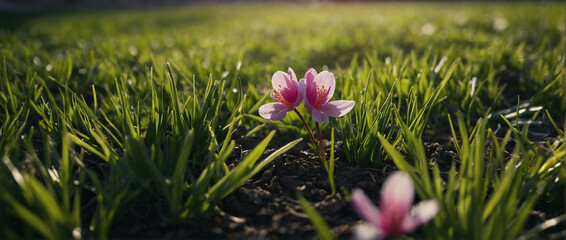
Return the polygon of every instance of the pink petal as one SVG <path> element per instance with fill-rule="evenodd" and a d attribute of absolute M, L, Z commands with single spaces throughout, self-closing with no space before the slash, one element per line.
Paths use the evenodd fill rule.
<path fill-rule="evenodd" d="M 311 115 L 313 120 L 318 123 L 324 123 L 328 121 L 329 119 L 330 118 L 326 115 L 320 112 L 318 109 L 314 108 L 313 107 Z"/>
<path fill-rule="evenodd" d="M 314 80 L 316 78 L 317 74 L 316 70 L 312 68 L 305 73 L 305 98 L 311 105 L 315 103 L 317 98 L 317 88 L 316 84 Z"/>
<path fill-rule="evenodd" d="M 294 107 L 299 106 L 302 100 L 302 96 L 298 92 L 297 94 L 293 96 L 289 96 L 289 94 L 286 94 L 286 95 L 282 93 L 282 95 L 283 99 L 289 103 L 288 106 L 287 105 L 288 104 L 283 103 L 277 98 L 275 93 L 274 92 L 270 92 L 270 97 L 276 102 L 280 102 L 283 104 L 284 104 L 288 107 Z M 291 99 L 294 97 L 296 99 L 293 103 Z"/>
<path fill-rule="evenodd" d="M 375 239 L 383 237 L 383 234 L 380 229 L 370 224 L 364 223 L 360 223 L 362 224 L 357 225 L 354 230 L 354 238 L 358 240 L 366 240 Z"/>
<path fill-rule="evenodd" d="M 357 214 L 365 221 L 371 224 L 375 227 L 379 227 L 379 223 L 380 213 L 379 209 L 378 209 L 361 189 L 354 189 L 351 194 L 350 200 L 353 207 Z"/>
<path fill-rule="evenodd" d="M 411 215 L 407 217 L 402 226 L 402 230 L 405 232 L 410 232 L 414 230 L 419 226 L 424 223 L 429 221 L 438 213 L 440 206 L 439 202 L 436 200 L 427 200 L 421 202 L 414 207 L 411 211 Z"/>
<path fill-rule="evenodd" d="M 270 103 L 260 106 L 259 111 L 259 115 L 264 118 L 267 119 L 274 121 L 280 120 L 284 118 L 285 117 L 287 112 L 292 110 L 292 107 L 291 109 L 283 104 L 278 102 L 274 102 L 276 103 Z"/>
<path fill-rule="evenodd" d="M 309 102 L 305 96 L 306 96 L 306 82 L 304 78 L 299 81 L 299 90 L 301 97 L 305 100 L 304 102 L 304 106 L 306 110 L 309 114 L 312 114 L 312 107 L 309 103 Z"/>
<path fill-rule="evenodd" d="M 390 212 L 395 215 L 399 214 L 403 216 L 407 216 L 412 205 L 414 198 L 414 189 L 413 182 L 411 178 L 408 174 L 404 172 L 398 171 L 389 176 L 385 181 L 382 187 L 381 191 L 380 206 L 385 215 L 385 212 Z"/>
<path fill-rule="evenodd" d="M 314 82 L 316 83 L 317 89 L 322 88 L 326 89 L 326 91 L 322 97 L 321 104 L 320 102 L 321 105 L 328 102 L 329 100 L 333 95 L 335 88 L 335 78 L 333 74 L 327 71 L 322 71 L 315 77 Z"/>
<path fill-rule="evenodd" d="M 273 100 L 277 102 L 280 102 L 276 97 L 274 92 L 270 92 L 270 96 L 272 99 Z"/>
<path fill-rule="evenodd" d="M 282 89 L 288 87 L 288 85 L 292 84 L 291 81 L 290 76 L 286 73 L 281 71 L 277 71 L 277 72 L 273 74 L 272 79 L 272 86 L 274 90 Z"/>
<path fill-rule="evenodd" d="M 301 100 L 304 99 L 306 100 L 306 82 L 304 78 L 302 78 L 299 82 L 299 91 Z M 305 101 L 305 109 L 308 102 L 309 101 Z M 307 110 L 309 113 L 310 115 L 310 111 Z"/>
<path fill-rule="evenodd" d="M 289 67 L 288 70 L 289 76 L 290 76 L 292 81 L 295 82 L 297 82 L 297 78 L 295 73 L 292 68 Z"/>
<path fill-rule="evenodd" d="M 313 108 L 312 105 L 309 104 L 308 101 L 304 101 L 304 105 L 305 109 L 308 113 L 312 115 Z"/>
<path fill-rule="evenodd" d="M 315 69 L 314 68 L 310 68 L 305 74 L 305 79 L 308 81 L 313 81 L 314 79 L 317 75 L 317 73 Z"/>
<path fill-rule="evenodd" d="M 281 94 L 282 97 L 289 103 L 289 107 L 291 107 L 291 105 L 294 107 L 300 95 L 298 91 L 298 86 L 293 86 L 290 88 L 286 88 L 282 89 Z M 290 84 L 293 85 L 295 84 Z"/>
<path fill-rule="evenodd" d="M 346 100 L 339 100 L 335 101 L 329 102 L 320 107 L 320 111 L 324 114 L 333 117 L 339 117 L 343 116 L 353 109 L 355 103 L 354 101 Z"/>
<path fill-rule="evenodd" d="M 294 85 L 293 90 L 296 90 L 297 95 L 295 98 L 294 104 L 295 106 L 299 106 L 301 103 L 303 99 L 303 97 L 300 91 L 301 91 L 300 88 L 299 83 L 297 79 L 296 75 L 292 68 L 289 67 L 288 70 L 290 78 L 291 76 L 291 81 L 293 85 Z"/>
<path fill-rule="evenodd" d="M 303 100 L 303 98 L 301 94 L 298 94 L 296 99 L 294 103 L 295 108 L 296 107 L 300 105 L 301 105 L 301 104 Z"/>
<path fill-rule="evenodd" d="M 297 91 L 297 95 L 296 99 L 294 103 L 295 108 L 296 107 L 300 105 L 302 105 L 301 104 L 303 100 L 303 95 L 302 91 L 304 90 L 300 89 L 305 87 L 301 87 L 300 83 L 296 81 L 293 81 L 296 86 Z"/>
<path fill-rule="evenodd" d="M 298 83 L 295 75 L 291 68 L 290 70 L 291 76 L 288 74 L 281 71 L 277 71 L 272 77 L 272 85 L 273 89 L 278 92 L 285 101 L 288 102 L 289 106 L 295 104 L 299 96 L 298 90 Z"/>

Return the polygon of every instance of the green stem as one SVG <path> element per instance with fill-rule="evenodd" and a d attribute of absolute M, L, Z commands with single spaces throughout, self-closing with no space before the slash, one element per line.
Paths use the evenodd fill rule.
<path fill-rule="evenodd" d="M 315 122 L 316 125 L 319 138 L 320 148 L 322 153 L 323 161 L 324 165 L 325 163 L 325 168 L 327 168 L 326 163 L 327 165 L 326 157 L 325 153 L 323 140 L 321 130 L 318 122 Z"/>
<path fill-rule="evenodd" d="M 301 120 L 308 132 L 311 140 L 314 145 L 316 146 L 317 144 L 313 134 L 310 128 L 303 117 L 297 109 L 295 108 L 294 110 L 297 114 Z"/>

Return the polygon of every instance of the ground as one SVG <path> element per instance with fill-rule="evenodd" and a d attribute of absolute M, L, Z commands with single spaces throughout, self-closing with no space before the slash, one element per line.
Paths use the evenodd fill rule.
<path fill-rule="evenodd" d="M 110 236 L 125 237 L 140 237 L 174 239 L 193 238 L 218 239 L 318 239 L 318 235 L 297 200 L 297 192 L 302 193 L 324 219 L 338 239 L 350 239 L 355 225 L 361 222 L 348 201 L 349 192 L 355 188 L 361 188 L 377 204 L 380 194 L 380 187 L 389 173 L 395 170 L 395 165 L 390 161 L 382 168 L 361 167 L 360 164 L 347 162 L 341 151 L 341 141 L 336 141 L 336 154 L 339 159 L 336 163 L 335 178 L 337 189 L 336 194 L 331 194 L 327 175 L 318 156 L 304 142 L 276 159 L 221 202 L 219 213 L 208 219 L 192 220 L 179 225 L 169 225 L 164 222 L 163 214 L 149 212 L 134 214 L 138 209 L 129 213 L 134 219 L 126 217 Z M 453 161 L 459 162 L 450 136 L 443 132 L 442 135 L 423 135 L 423 142 L 429 160 L 438 164 L 442 171 L 448 171 Z M 552 208 L 542 201 L 531 213 L 532 217 L 526 228 L 534 226 L 561 213 L 549 212 Z M 242 135 L 238 137 L 238 145 L 230 160 L 229 166 L 232 167 L 239 162 L 237 157 L 254 147 L 261 139 L 256 137 L 246 138 Z M 285 137 L 275 138 L 263 155 L 266 156 L 293 139 Z M 419 236 L 418 230 L 411 235 Z M 326 149 L 330 148 L 328 140 Z M 156 219 L 163 223 L 155 223 Z"/>

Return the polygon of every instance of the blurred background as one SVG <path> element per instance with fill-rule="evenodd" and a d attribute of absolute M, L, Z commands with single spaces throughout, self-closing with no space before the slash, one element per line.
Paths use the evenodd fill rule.
<path fill-rule="evenodd" d="M 267 3 L 271 2 L 302 3 L 314 3 L 337 2 L 432 2 L 428 0 L 0 0 L 0 10 L 36 10 L 39 8 L 89 8 L 96 7 L 100 8 L 113 7 L 147 7 L 156 6 L 179 5 L 201 3 L 213 4 L 218 3 Z M 559 0 L 499 0 L 495 1 L 491 0 L 475 0 L 474 2 L 564 2 Z M 433 2 L 470 2 L 469 0 L 465 1 L 461 0 L 437 0 Z"/>

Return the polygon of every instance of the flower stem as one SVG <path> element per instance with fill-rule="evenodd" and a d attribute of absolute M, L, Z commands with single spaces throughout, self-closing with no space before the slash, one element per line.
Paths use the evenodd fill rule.
<path fill-rule="evenodd" d="M 324 147 L 324 145 L 321 130 L 318 122 L 315 122 L 316 125 L 319 138 L 320 148 L 322 153 L 323 161 L 324 165 L 325 163 L 325 168 L 327 163 L 326 158 Z"/>
<path fill-rule="evenodd" d="M 317 144 L 313 134 L 310 128 L 303 117 L 297 109 L 295 108 L 294 110 L 297 114 L 301 120 L 308 132 L 311 140 L 314 145 L 316 146 Z"/>

